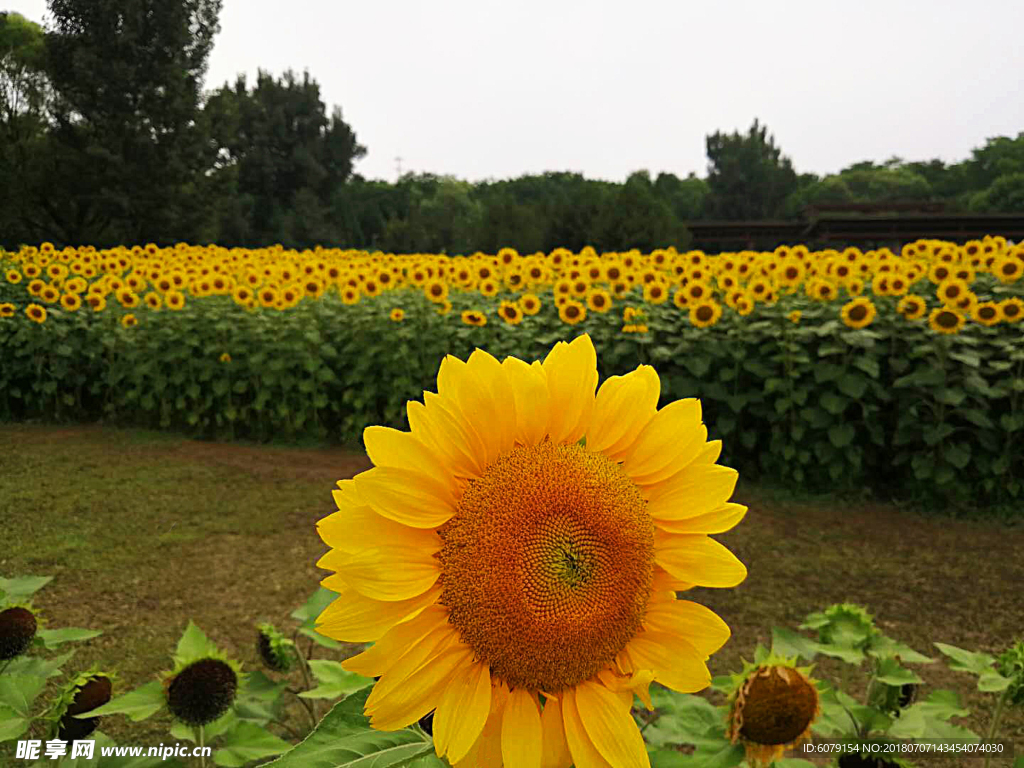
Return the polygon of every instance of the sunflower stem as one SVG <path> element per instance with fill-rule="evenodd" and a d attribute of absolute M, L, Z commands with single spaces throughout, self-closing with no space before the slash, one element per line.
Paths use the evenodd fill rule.
<path fill-rule="evenodd" d="M 198 725 L 198 739 L 200 751 L 200 765 L 204 768 L 206 764 L 205 753 L 205 729 L 203 725 Z"/>
<path fill-rule="evenodd" d="M 298 643 L 298 632 L 293 635 L 294 648 L 299 658 L 299 664 L 306 690 L 310 690 L 312 687 L 309 671 L 307 656 L 302 653 L 302 649 Z M 318 721 L 318 712 L 317 714 L 315 703 L 307 699 L 299 697 L 298 693 L 289 689 L 303 705 L 311 719 L 312 727 L 315 731 Z"/>
<path fill-rule="evenodd" d="M 9 664 L 10 664 L 13 659 L 9 659 L 1 666 L 0 667 L 0 675 L 2 675 L 5 670 Z"/>
<path fill-rule="evenodd" d="M 1006 700 L 1009 689 L 1006 689 L 998 699 L 993 714 L 993 718 L 986 737 L 986 741 L 991 741 L 994 737 L 998 727 L 1002 714 L 1003 707 Z M 991 752 L 987 752 L 983 766 L 983 768 L 989 768 L 991 756 Z"/>

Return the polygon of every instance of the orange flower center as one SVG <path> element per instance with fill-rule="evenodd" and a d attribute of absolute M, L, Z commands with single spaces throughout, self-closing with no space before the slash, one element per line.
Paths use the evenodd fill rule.
<path fill-rule="evenodd" d="M 468 485 L 454 518 L 441 528 L 442 604 L 450 609 L 450 621 L 481 662 L 510 686 L 555 693 L 591 678 L 607 666 L 641 627 L 653 576 L 653 524 L 639 490 L 617 464 L 578 445 L 555 445 L 546 441 L 538 445 L 517 447 L 498 459 L 481 477 Z"/>

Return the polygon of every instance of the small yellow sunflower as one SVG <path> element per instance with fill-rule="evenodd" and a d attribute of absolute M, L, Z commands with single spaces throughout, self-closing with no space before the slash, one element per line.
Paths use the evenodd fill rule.
<path fill-rule="evenodd" d="M 337 640 L 375 644 L 342 664 L 348 671 L 379 678 L 364 707 L 374 729 L 401 730 L 432 711 L 435 752 L 453 765 L 540 766 L 597 765 L 646 766 L 648 752 L 630 711 L 635 694 L 650 708 L 648 686 L 653 680 L 681 692 L 699 692 L 711 682 L 705 661 L 729 639 L 729 628 L 713 612 L 694 602 L 677 599 L 675 591 L 695 585 L 731 587 L 745 579 L 746 567 L 707 534 L 730 530 L 747 510 L 729 502 L 737 472 L 717 465 L 721 442 L 708 442 L 698 400 L 680 400 L 658 410 L 660 377 L 649 365 L 598 384 L 597 355 L 588 335 L 557 344 L 541 363 L 496 359 L 479 349 L 465 362 L 449 356 L 441 363 L 437 391 L 408 406 L 411 432 L 369 426 L 362 436 L 374 468 L 341 483 L 334 494 L 339 511 L 318 522 L 319 533 L 331 549 L 318 564 L 333 573 L 322 584 L 340 595 L 319 617 L 318 631 Z"/>
<path fill-rule="evenodd" d="M 519 298 L 519 305 L 524 314 L 532 316 L 537 314 L 540 310 L 541 306 L 541 301 L 537 296 L 531 293 L 527 293 Z"/>
<path fill-rule="evenodd" d="M 76 312 L 82 305 L 82 299 L 77 293 L 67 293 L 60 298 L 61 307 L 68 312 Z"/>
<path fill-rule="evenodd" d="M 999 303 L 1000 310 L 1002 319 L 1010 323 L 1020 322 L 1024 317 L 1024 301 L 1016 297 L 1010 297 Z"/>
<path fill-rule="evenodd" d="M 924 316 L 927 310 L 927 306 L 926 302 L 921 296 L 915 295 L 906 295 L 898 301 L 896 309 L 907 320 L 917 320 Z"/>
<path fill-rule="evenodd" d="M 800 322 L 803 313 L 799 310 L 794 310 L 788 313 L 787 318 L 791 323 L 796 324 Z"/>
<path fill-rule="evenodd" d="M 476 310 L 464 310 L 461 315 L 461 319 L 464 324 L 479 327 L 485 326 L 487 323 L 487 318 L 484 313 Z"/>
<path fill-rule="evenodd" d="M 506 301 L 502 301 L 498 310 L 498 314 L 508 325 L 517 325 L 521 323 L 523 318 L 523 311 L 516 302 Z"/>
<path fill-rule="evenodd" d="M 396 322 L 400 322 L 404 320 L 405 316 L 404 310 L 401 308 L 395 308 L 391 310 L 389 317 L 391 321 Z"/>
<path fill-rule="evenodd" d="M 870 324 L 874 319 L 877 313 L 875 306 L 870 300 L 864 297 L 859 297 L 849 302 L 842 307 L 841 316 L 844 324 L 851 328 L 858 329 L 863 328 Z"/>
<path fill-rule="evenodd" d="M 958 309 L 947 306 L 933 309 L 929 316 L 929 328 L 935 332 L 945 334 L 956 334 L 961 330 L 965 323 L 965 317 Z"/>
<path fill-rule="evenodd" d="M 718 303 L 711 299 L 707 299 L 692 304 L 689 313 L 689 319 L 691 324 L 699 328 L 705 328 L 716 324 L 721 317 L 722 313 L 722 307 Z"/>
<path fill-rule="evenodd" d="M 579 302 L 569 299 L 564 302 L 559 308 L 559 316 L 562 321 L 571 325 L 575 325 L 581 322 L 586 318 L 587 310 L 585 306 Z"/>
<path fill-rule="evenodd" d="M 603 289 L 593 288 L 587 294 L 587 305 L 590 310 L 599 313 L 604 313 L 609 311 L 613 306 L 612 298 L 609 292 Z"/>
<path fill-rule="evenodd" d="M 991 326 L 999 323 L 1002 318 L 999 305 L 991 301 L 976 304 L 971 311 L 971 316 L 973 320 L 987 326 Z"/>
<path fill-rule="evenodd" d="M 41 324 L 45 322 L 47 318 L 47 312 L 45 308 L 38 304 L 32 303 L 25 308 L 25 313 L 28 318 L 34 322 Z"/>
<path fill-rule="evenodd" d="M 134 327 L 138 325 L 138 321 L 134 314 L 129 313 L 125 314 L 121 320 L 121 325 L 126 328 Z"/>

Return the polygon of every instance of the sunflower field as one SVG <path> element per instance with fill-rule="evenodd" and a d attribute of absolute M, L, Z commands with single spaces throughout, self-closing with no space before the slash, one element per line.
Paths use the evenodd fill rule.
<path fill-rule="evenodd" d="M 447 353 L 465 359 L 474 348 L 534 360 L 556 342 L 588 333 L 599 350 L 601 379 L 650 363 L 660 372 L 662 400 L 699 396 L 714 437 L 726 438 L 726 460 L 753 477 L 759 474 L 812 490 L 872 487 L 912 497 L 939 493 L 945 499 L 981 505 L 1010 502 L 1022 493 L 1024 410 L 1024 281 L 1024 246 L 989 237 L 960 245 L 936 240 L 910 242 L 898 250 L 811 250 L 802 245 L 711 255 L 696 251 L 597 253 L 592 249 L 522 255 L 505 248 L 495 255 L 396 254 L 323 248 L 299 252 L 277 246 L 255 250 L 190 245 L 55 249 L 50 243 L 0 253 L 0 420 L 104 421 L 238 439 L 355 438 L 371 423 L 408 428 L 405 403 L 430 388 Z"/>

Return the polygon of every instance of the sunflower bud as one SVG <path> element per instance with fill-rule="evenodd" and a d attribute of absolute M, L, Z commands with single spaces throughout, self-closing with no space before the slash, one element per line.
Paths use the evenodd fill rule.
<path fill-rule="evenodd" d="M 89 735 L 97 728 L 100 717 L 80 719 L 75 716 L 81 713 L 88 712 L 109 702 L 112 694 L 112 680 L 104 675 L 94 675 L 76 689 L 70 704 L 59 721 L 57 738 L 66 741 L 82 740 Z"/>
<path fill-rule="evenodd" d="M 238 675 L 228 662 L 214 658 L 207 658 L 192 663 L 173 676 L 167 684 L 167 694 L 168 708 L 177 719 L 190 726 L 200 726 L 212 722 L 224 714 L 234 701 L 238 686 Z"/>
<path fill-rule="evenodd" d="M 37 631 L 37 620 L 32 611 L 25 607 L 16 606 L 0 611 L 0 661 L 8 661 L 24 653 L 30 645 Z"/>
<path fill-rule="evenodd" d="M 257 650 L 264 664 L 274 672 L 286 672 L 291 668 L 296 659 L 293 649 L 294 645 L 292 641 L 283 636 L 272 624 L 265 623 L 258 626 Z"/>

